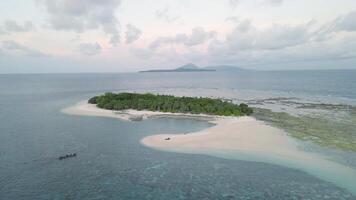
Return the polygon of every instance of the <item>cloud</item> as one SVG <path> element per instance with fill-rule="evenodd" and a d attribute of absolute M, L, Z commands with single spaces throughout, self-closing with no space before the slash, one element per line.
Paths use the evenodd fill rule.
<path fill-rule="evenodd" d="M 306 43 L 286 49 L 266 52 L 263 54 L 259 55 L 259 59 L 256 59 L 258 64 L 262 65 L 265 63 L 273 63 L 281 65 L 291 63 L 302 63 L 306 65 L 316 63 L 322 63 L 325 65 L 330 65 L 331 62 L 336 63 L 346 60 L 355 59 L 356 57 L 356 43 L 352 41 L 356 40 L 355 36 L 351 36 L 337 40 L 327 40 L 319 42 L 310 42 Z"/>
<path fill-rule="evenodd" d="M 347 14 L 337 18 L 333 23 L 332 21 L 332 26 L 335 32 L 336 31 L 350 31 L 348 32 L 356 31 L 356 11 L 354 11 Z"/>
<path fill-rule="evenodd" d="M 2 46 L 4 50 L 10 51 L 32 57 L 48 57 L 51 55 L 43 53 L 42 52 L 25 46 L 18 43 L 14 41 L 8 40 L 10 41 L 4 41 L 2 42 Z"/>
<path fill-rule="evenodd" d="M 288 47 L 298 45 L 306 42 L 310 39 L 311 33 L 309 29 L 309 23 L 298 25 L 292 25 L 274 24 L 267 28 L 263 29 L 259 29 L 253 25 L 250 20 L 240 20 L 236 25 L 232 32 L 228 33 L 224 41 L 215 41 L 210 45 L 210 49 L 214 51 L 222 51 L 227 53 L 231 52 L 246 51 L 270 50 L 287 48 Z"/>
<path fill-rule="evenodd" d="M 100 54 L 102 50 L 102 47 L 97 43 L 81 43 L 78 48 L 81 53 L 88 56 L 92 56 Z"/>
<path fill-rule="evenodd" d="M 167 22 L 170 23 L 177 21 L 180 17 L 176 15 L 171 14 L 169 8 L 167 7 L 161 10 L 156 10 L 155 14 L 158 19 L 162 19 Z"/>
<path fill-rule="evenodd" d="M 0 28 L 0 35 L 4 34 L 17 33 L 29 32 L 30 31 L 35 30 L 35 27 L 31 21 L 25 21 L 23 24 L 23 25 L 17 23 L 16 21 L 12 20 L 6 20 Z"/>
<path fill-rule="evenodd" d="M 201 27 L 197 27 L 197 28 L 192 29 L 192 33 L 190 35 L 184 34 L 178 34 L 172 37 L 159 37 L 150 44 L 150 49 L 156 49 L 165 44 L 182 44 L 186 46 L 193 46 L 201 44 L 205 42 L 210 39 L 214 38 L 216 36 L 216 32 L 212 31 L 206 31 L 202 28 Z"/>
<path fill-rule="evenodd" d="M 240 20 L 240 18 L 236 16 L 228 16 L 230 17 L 226 17 L 225 20 L 227 22 L 238 23 Z"/>
<path fill-rule="evenodd" d="M 242 17 L 230 17 L 225 20 L 234 26 L 232 30 L 225 34 L 225 38 L 219 37 L 215 37 L 214 31 L 207 31 L 202 28 L 193 29 L 191 34 L 178 34 L 171 36 L 159 37 L 154 40 L 147 49 L 136 49 L 132 51 L 135 56 L 145 58 L 147 62 L 164 63 L 178 63 L 191 62 L 213 64 L 231 64 L 249 68 L 286 69 L 297 69 L 298 67 L 309 68 L 334 68 L 340 65 L 347 67 L 356 62 L 356 29 L 354 21 L 356 21 L 356 12 L 352 12 L 341 16 L 327 23 L 320 23 L 315 20 L 307 21 L 299 24 L 291 23 L 273 23 L 260 26 L 253 21 Z M 196 48 L 194 45 L 205 44 Z M 151 51 L 158 49 L 160 51 Z"/>
<path fill-rule="evenodd" d="M 0 35 L 7 34 L 7 33 L 1 26 L 0 29 Z"/>
<path fill-rule="evenodd" d="M 141 30 L 134 26 L 130 24 L 127 24 L 126 27 L 127 29 L 125 33 L 126 35 L 126 43 L 129 44 L 137 40 L 141 36 L 142 32 Z"/>
<path fill-rule="evenodd" d="M 229 5 L 232 7 L 236 7 L 240 2 L 240 0 L 229 0 Z"/>
<path fill-rule="evenodd" d="M 339 34 L 339 31 L 351 31 L 354 29 L 347 23 L 339 23 L 344 21 L 346 16 L 348 21 L 352 15 L 346 15 L 329 23 L 322 24 L 320 29 L 317 22 L 313 20 L 299 25 L 277 24 L 273 24 L 268 27 L 262 28 L 253 25 L 252 21 L 239 19 L 235 27 L 231 32 L 227 34 L 225 40 L 214 40 L 210 45 L 207 54 L 205 54 L 206 59 L 213 63 L 220 63 L 237 64 L 241 66 L 266 66 L 274 68 L 277 66 L 284 68 L 290 66 L 298 67 L 298 63 L 304 66 L 312 66 L 314 64 L 331 66 L 336 63 L 347 60 L 356 59 L 356 35 L 352 34 Z M 335 24 L 342 24 L 341 28 L 336 28 Z M 329 37 L 320 37 L 326 35 L 333 35 Z"/>
<path fill-rule="evenodd" d="M 25 21 L 23 25 L 19 25 L 16 21 L 12 20 L 6 20 L 4 24 L 4 29 L 8 32 L 26 32 L 34 30 L 35 28 L 32 22 L 30 21 Z"/>
<path fill-rule="evenodd" d="M 141 59 L 149 59 L 154 55 L 152 51 L 146 48 L 130 48 L 130 52 L 135 56 Z"/>
<path fill-rule="evenodd" d="M 116 16 L 116 11 L 120 4 L 120 0 L 51 0 L 37 0 L 39 4 L 43 6 L 47 12 L 49 16 L 49 24 L 52 28 L 56 30 L 69 31 L 74 31 L 80 33 L 89 30 L 101 29 L 104 32 L 111 36 L 110 42 L 113 46 L 117 45 L 120 39 L 118 25 L 119 27 L 119 22 Z"/>
<path fill-rule="evenodd" d="M 266 2 L 271 5 L 276 6 L 281 5 L 283 2 L 283 0 L 267 0 Z"/>
<path fill-rule="evenodd" d="M 309 32 L 309 28 L 308 24 L 303 24 L 301 25 L 294 26 L 288 25 L 273 25 L 272 27 L 257 34 L 258 35 L 255 41 L 254 48 L 263 49 L 281 49 L 292 46 L 298 45 L 306 42 L 310 39 L 311 33 Z"/>
<path fill-rule="evenodd" d="M 282 5 L 284 0 L 257 0 L 257 4 L 258 3 L 262 5 L 264 5 L 277 6 Z M 244 3 L 251 3 L 251 0 L 228 0 L 228 5 L 233 8 L 236 8 L 239 4 Z"/>
<path fill-rule="evenodd" d="M 314 34 L 313 40 L 318 41 L 320 41 L 329 40 L 338 35 L 339 32 L 355 32 L 356 30 L 356 22 L 355 24 L 356 18 L 356 11 L 353 11 L 341 16 L 340 16 L 328 23 L 323 24 L 320 28 L 315 31 Z"/>

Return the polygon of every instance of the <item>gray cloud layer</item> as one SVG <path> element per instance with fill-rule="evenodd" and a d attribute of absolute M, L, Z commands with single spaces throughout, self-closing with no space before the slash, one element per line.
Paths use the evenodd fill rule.
<path fill-rule="evenodd" d="M 12 20 L 6 20 L 0 28 L 0 34 L 7 34 L 14 33 L 27 32 L 31 31 L 35 29 L 35 27 L 31 21 L 25 21 L 23 24 L 23 25 L 17 23 L 16 21 Z"/>
<path fill-rule="evenodd" d="M 297 24 L 281 24 L 275 23 L 268 26 L 261 27 L 255 26 L 251 20 L 233 17 L 226 20 L 234 22 L 234 26 L 233 30 L 225 35 L 225 38 L 214 37 L 214 32 L 208 32 L 201 28 L 194 29 L 190 35 L 184 34 L 179 34 L 169 37 L 158 37 L 148 46 L 151 50 L 160 49 L 160 51 L 142 51 L 135 50 L 136 56 L 143 56 L 152 60 L 162 60 L 164 58 L 175 60 L 179 59 L 179 63 L 190 62 L 202 62 L 220 64 L 235 64 L 246 67 L 251 66 L 279 66 L 283 67 L 295 65 L 302 62 L 302 66 L 311 66 L 316 63 L 320 66 L 334 64 L 343 61 L 347 62 L 347 60 L 356 59 L 356 34 L 356 26 L 354 22 L 356 21 L 356 11 L 341 16 L 327 23 L 321 24 L 314 20 L 305 23 Z M 173 48 L 160 48 L 172 44 L 180 44 L 186 47 L 184 53 L 175 52 Z M 191 47 L 198 44 L 206 44 L 209 48 L 204 52 L 200 52 Z"/>
<path fill-rule="evenodd" d="M 274 6 L 278 6 L 282 4 L 284 0 L 258 0 L 257 2 L 261 4 L 265 4 Z M 236 7 L 237 6 L 241 3 L 246 2 L 251 2 L 251 0 L 230 0 L 228 1 L 230 6 L 232 7 Z"/>
<path fill-rule="evenodd" d="M 355 35 L 340 36 L 338 32 L 351 32 L 356 31 L 355 21 L 356 19 L 356 12 L 351 12 L 319 27 L 315 21 L 311 21 L 305 24 L 291 25 L 274 24 L 268 28 L 260 29 L 252 25 L 251 21 L 235 19 L 236 25 L 233 31 L 228 34 L 224 40 L 215 40 L 210 44 L 209 55 L 210 59 L 216 62 L 241 63 L 247 65 L 273 63 L 306 62 L 333 60 L 356 59 L 356 50 Z"/>
<path fill-rule="evenodd" d="M 167 7 L 165 8 L 160 10 L 156 10 L 155 14 L 158 19 L 161 19 L 167 22 L 167 23 L 171 23 L 177 21 L 180 17 L 176 15 L 174 15 L 171 13 L 169 8 Z"/>
<path fill-rule="evenodd" d="M 128 44 L 132 43 L 137 40 L 141 36 L 142 32 L 141 30 L 134 26 L 130 24 L 127 24 L 126 27 L 127 29 L 125 33 L 126 39 L 126 43 Z"/>
<path fill-rule="evenodd" d="M 281 5 L 283 2 L 283 0 L 267 0 L 267 4 L 268 3 L 272 5 Z"/>
<path fill-rule="evenodd" d="M 115 13 L 120 4 L 120 0 L 74 0 L 37 0 L 45 9 L 49 15 L 49 23 L 52 28 L 56 30 L 83 32 L 87 30 L 100 29 L 111 36 L 110 43 L 115 46 L 120 41 L 119 34 L 119 22 L 115 15 Z"/>
<path fill-rule="evenodd" d="M 336 19 L 332 24 L 333 29 L 336 31 L 356 31 L 356 11 L 353 11 Z"/>
<path fill-rule="evenodd" d="M 280 49 L 300 44 L 306 42 L 309 38 L 311 33 L 309 31 L 309 24 L 304 24 L 296 26 L 274 24 L 274 25 L 264 30 L 260 30 L 253 26 L 249 20 L 243 20 L 239 23 L 238 23 L 233 31 L 227 35 L 225 41 L 217 41 L 212 44 L 212 48 L 218 48 L 219 51 L 224 50 L 222 51 L 232 52 L 250 50 L 267 50 Z"/>
<path fill-rule="evenodd" d="M 49 57 L 50 55 L 43 53 L 42 52 L 25 46 L 18 43 L 14 41 L 3 41 L 2 44 L 3 49 L 9 51 L 21 54 L 28 56 L 35 57 Z"/>
<path fill-rule="evenodd" d="M 29 21 L 25 21 L 23 25 L 20 25 L 16 23 L 18 22 L 11 20 L 7 20 L 4 25 L 5 29 L 9 32 L 26 32 L 34 30 L 34 25 Z"/>
<path fill-rule="evenodd" d="M 193 46 L 201 44 L 205 42 L 210 39 L 214 38 L 216 36 L 216 32 L 212 31 L 205 31 L 202 27 L 198 27 L 193 29 L 191 35 L 183 34 L 178 34 L 172 37 L 159 37 L 150 44 L 149 48 L 152 49 L 156 49 L 165 44 L 182 44 L 188 46 Z"/>
<path fill-rule="evenodd" d="M 78 48 L 81 53 L 85 55 L 92 56 L 100 54 L 102 50 L 101 46 L 97 43 L 81 43 Z"/>

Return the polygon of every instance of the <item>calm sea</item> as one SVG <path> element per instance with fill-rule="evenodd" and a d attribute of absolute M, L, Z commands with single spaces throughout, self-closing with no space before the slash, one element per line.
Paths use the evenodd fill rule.
<path fill-rule="evenodd" d="M 0 199 L 135 199 L 269 199 L 356 199 L 348 191 L 298 170 L 263 163 L 224 159 L 207 156 L 172 153 L 153 150 L 140 145 L 139 141 L 142 137 L 159 133 L 184 133 L 203 129 L 210 126 L 207 122 L 179 119 L 151 119 L 139 122 L 125 122 L 109 118 L 74 116 L 64 115 L 60 110 L 92 96 L 106 92 L 132 91 L 137 92 L 150 92 L 181 95 L 217 97 L 231 99 L 236 102 L 247 102 L 257 107 L 264 107 L 276 110 L 282 110 L 298 115 L 318 114 L 330 109 L 330 105 L 346 105 L 349 109 L 356 105 L 356 71 L 343 71 L 238 72 L 234 73 L 213 72 L 195 73 L 143 73 L 121 74 L 44 74 L 22 75 L 0 75 Z M 76 158 L 59 161 L 56 157 L 70 153 L 78 153 Z M 344 114 L 346 110 L 337 110 L 347 120 L 349 116 Z"/>

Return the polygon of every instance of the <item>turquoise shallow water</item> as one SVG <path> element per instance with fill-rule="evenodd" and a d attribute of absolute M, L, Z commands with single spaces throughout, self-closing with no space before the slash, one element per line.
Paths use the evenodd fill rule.
<path fill-rule="evenodd" d="M 208 88 L 219 87 L 227 90 L 236 84 L 235 89 L 243 91 L 248 88 L 241 80 L 235 80 L 238 76 L 226 75 L 213 79 L 207 75 L 190 77 L 194 75 L 179 75 L 167 77 L 152 75 L 128 74 L 64 74 L 60 75 L 0 75 L 0 199 L 356 199 L 351 193 L 335 185 L 319 179 L 302 171 L 270 164 L 226 159 L 200 155 L 194 155 L 157 151 L 140 145 L 139 140 L 145 136 L 160 133 L 177 133 L 195 131 L 211 126 L 206 122 L 178 119 L 155 119 L 139 122 L 123 122 L 115 119 L 94 117 L 71 116 L 60 113 L 61 109 L 93 95 L 108 91 L 140 91 L 189 92 L 199 88 Z M 256 83 L 263 77 L 270 82 L 271 94 L 285 94 L 273 85 L 276 76 L 268 74 L 259 78 Z M 345 99 L 352 103 L 354 97 L 352 93 L 347 95 L 334 91 L 329 99 Z M 248 89 L 256 94 L 263 95 L 267 86 L 261 86 L 257 84 Z M 77 158 L 60 161 L 56 159 L 59 155 L 77 152 Z M 295 90 L 295 94 L 307 96 L 312 95 L 307 91 Z"/>

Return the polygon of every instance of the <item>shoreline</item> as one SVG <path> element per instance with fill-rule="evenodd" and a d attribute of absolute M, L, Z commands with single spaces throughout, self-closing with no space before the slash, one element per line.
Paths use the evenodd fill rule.
<path fill-rule="evenodd" d="M 270 163 L 300 170 L 326 181 L 331 182 L 338 186 L 346 189 L 356 195 L 356 169 L 328 160 L 319 154 L 302 151 L 298 146 L 302 143 L 289 136 L 282 130 L 269 125 L 252 117 L 233 117 L 201 115 L 178 113 L 168 113 L 148 111 L 127 110 L 123 111 L 114 111 L 97 108 L 95 104 L 90 104 L 86 102 L 80 102 L 74 106 L 63 109 L 62 112 L 71 115 L 95 116 L 102 117 L 109 117 L 127 121 L 134 120 L 139 116 L 140 120 L 157 117 L 180 117 L 204 120 L 215 125 L 209 128 L 196 132 L 184 134 L 161 134 L 148 136 L 141 139 L 140 143 L 144 146 L 158 150 L 191 154 L 199 154 L 231 159 Z"/>
<path fill-rule="evenodd" d="M 108 110 L 96 107 L 96 104 L 90 104 L 85 101 L 81 101 L 75 105 L 62 109 L 61 112 L 71 115 L 90 116 L 106 117 L 115 118 L 122 120 L 129 121 L 137 121 L 146 119 L 151 118 L 170 117 L 175 118 L 188 118 L 207 121 L 213 122 L 221 118 L 232 118 L 230 117 L 218 116 L 202 114 L 177 113 L 164 112 L 141 110 L 142 111 L 130 109 L 117 111 L 113 110 Z"/>

